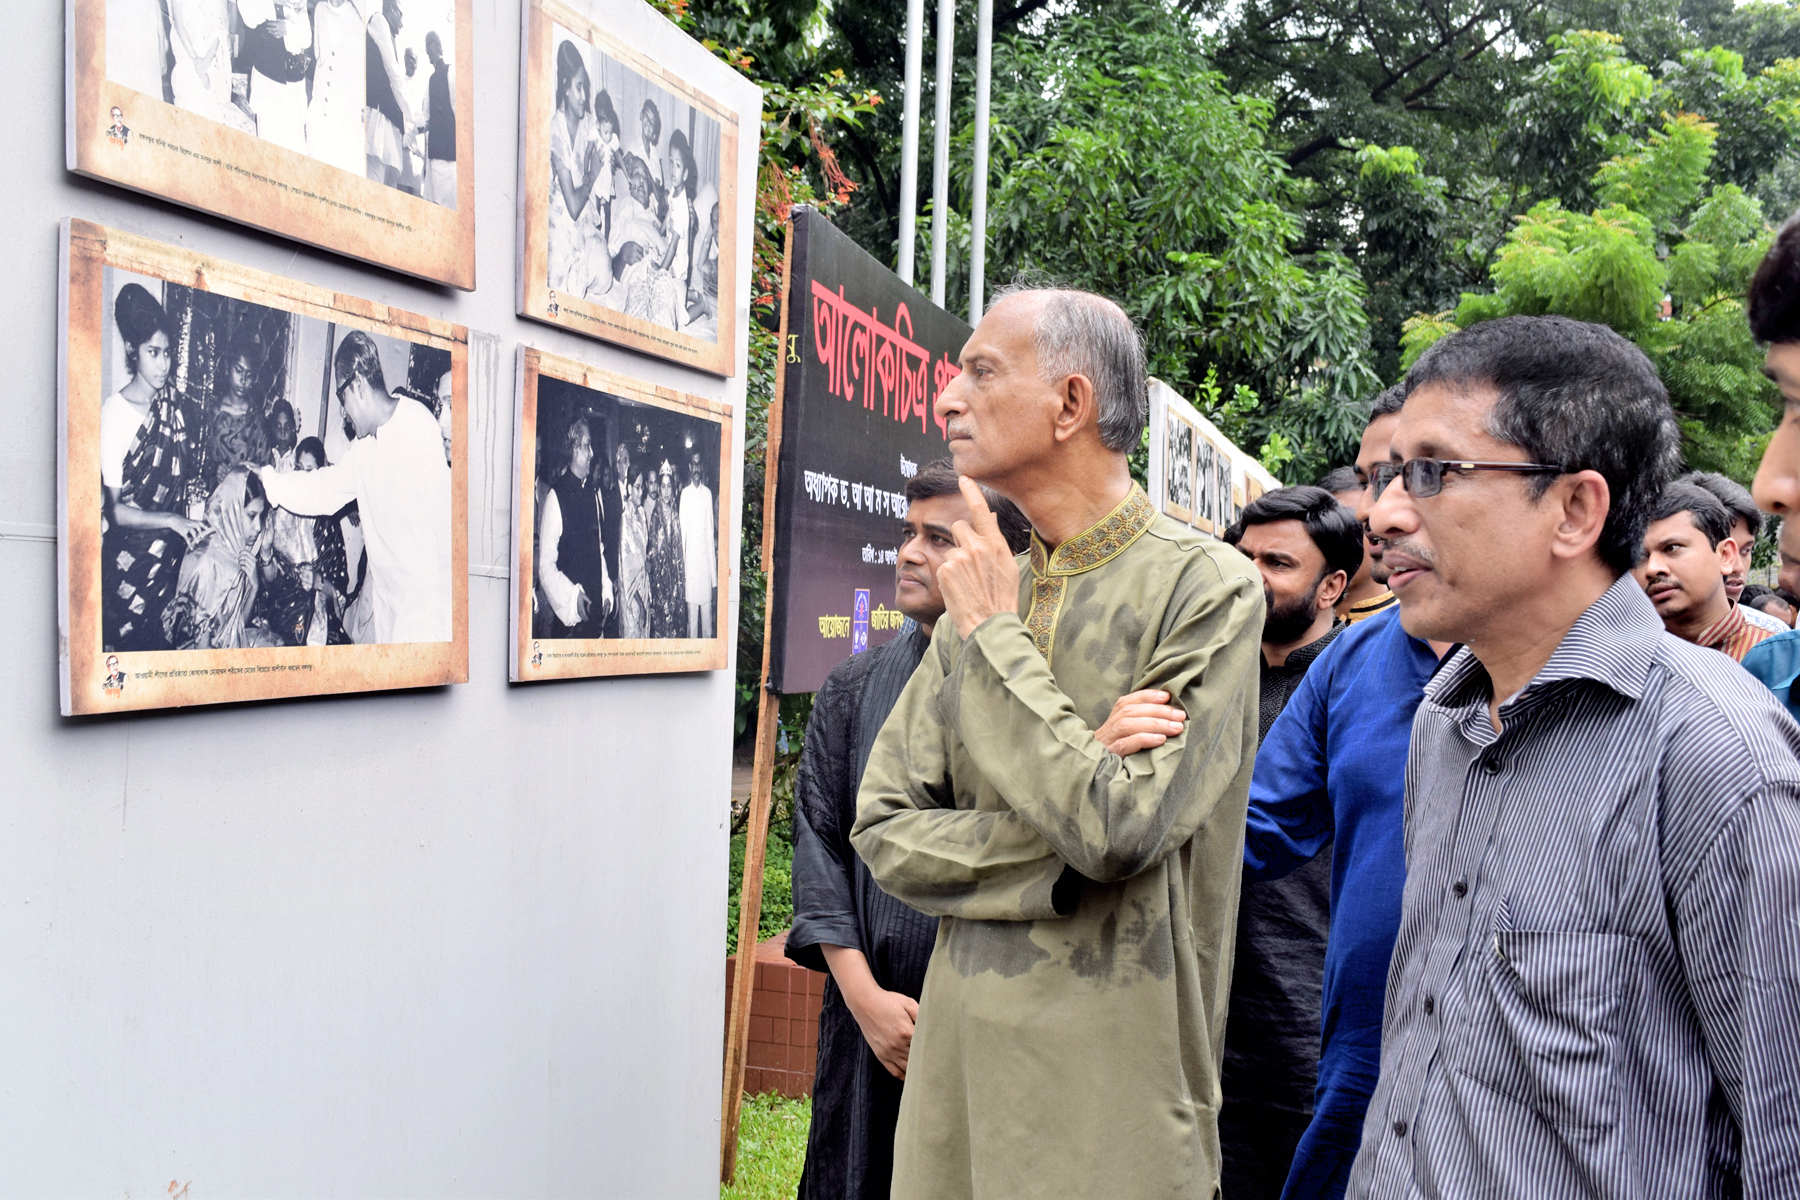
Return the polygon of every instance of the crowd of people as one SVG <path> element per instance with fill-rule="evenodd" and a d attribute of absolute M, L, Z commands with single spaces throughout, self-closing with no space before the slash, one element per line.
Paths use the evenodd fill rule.
<path fill-rule="evenodd" d="M 549 144 L 548 287 L 563 297 L 590 300 L 658 325 L 704 337 L 717 337 L 719 197 L 710 169 L 704 178 L 687 134 L 676 128 L 665 133 L 663 113 L 655 97 L 645 96 L 628 130 L 608 89 L 596 88 L 575 42 L 559 42 Z"/>
<path fill-rule="evenodd" d="M 211 395 L 203 402 L 176 386 L 177 330 L 165 305 L 134 281 L 115 296 L 114 315 L 128 381 L 101 404 L 99 428 L 102 520 L 101 584 L 105 651 L 204 650 L 447 639 L 450 635 L 448 355 L 443 355 L 437 414 L 420 398 L 388 389 L 374 341 L 359 330 L 345 334 L 335 356 L 337 390 L 351 443 L 342 463 L 332 463 L 319 436 L 299 438 L 294 411 L 286 399 L 257 394 L 267 351 L 255 320 L 241 319 L 226 348 Z M 189 353 L 189 383 L 196 384 L 200 357 Z M 372 434 L 392 421 L 394 427 L 378 443 Z"/>
<path fill-rule="evenodd" d="M 108 77 L 186 110 L 350 172 L 449 207 L 456 206 L 456 118 L 451 70 L 439 31 L 429 30 L 422 42 L 430 71 L 422 75 L 417 51 L 397 42 L 405 21 L 404 0 L 385 0 L 364 20 L 362 0 L 165 0 L 108 0 Z"/>
<path fill-rule="evenodd" d="M 686 483 L 677 485 L 677 467 L 666 457 L 658 463 L 637 461 L 623 440 L 616 445 L 610 472 L 602 468 L 591 421 L 580 415 L 568 423 L 563 436 L 563 464 L 548 480 L 540 478 L 535 563 L 534 636 L 540 638 L 713 638 L 717 595 L 717 502 L 699 449 L 690 450 L 682 470 Z"/>
<path fill-rule="evenodd" d="M 1753 281 L 1746 314 L 1787 407 L 1750 490 L 1714 473 L 1683 473 L 1676 415 L 1649 359 L 1611 329 L 1556 316 L 1491 319 L 1443 338 L 1373 404 L 1353 465 L 1255 499 L 1218 542 L 1154 511 L 1125 468 L 1143 426 L 1142 346 L 1123 310 L 1096 295 L 1039 288 L 1002 293 L 962 350 L 963 371 L 936 401 L 954 456 L 911 481 L 895 598 L 914 625 L 835 669 L 816 698 L 796 789 L 792 959 L 828 973 L 802 1197 L 1014 1197 L 1800 1196 L 1800 653 L 1792 616 L 1800 571 L 1800 215 L 1783 227 Z M 1745 585 L 1764 513 L 1780 515 L 1781 591 Z"/>

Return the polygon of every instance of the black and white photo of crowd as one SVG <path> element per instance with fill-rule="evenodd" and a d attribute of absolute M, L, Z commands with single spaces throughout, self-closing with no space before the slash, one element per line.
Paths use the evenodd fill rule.
<path fill-rule="evenodd" d="M 533 638 L 679 639 L 715 637 L 718 589 L 720 423 L 539 375 L 537 399 L 536 510 L 531 628 Z"/>
<path fill-rule="evenodd" d="M 548 286 L 558 300 L 581 299 L 706 341 L 717 342 L 720 122 L 586 42 L 555 26 L 553 106 L 549 141 Z"/>
<path fill-rule="evenodd" d="M 1194 428 L 1170 412 L 1165 412 L 1165 438 L 1164 447 L 1168 505 L 1192 514 L 1194 507 L 1193 472 L 1193 454 Z"/>
<path fill-rule="evenodd" d="M 109 298 L 100 402 L 103 642 L 105 651 L 210 650 L 451 640 L 451 361 L 449 352 L 108 267 L 104 292 Z"/>
<path fill-rule="evenodd" d="M 106 74 L 112 81 L 246 133 L 445 207 L 456 208 L 455 0 L 106 0 Z"/>

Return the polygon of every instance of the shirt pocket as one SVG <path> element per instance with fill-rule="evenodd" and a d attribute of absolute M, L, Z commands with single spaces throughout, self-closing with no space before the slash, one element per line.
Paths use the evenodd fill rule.
<path fill-rule="evenodd" d="M 1458 1040 L 1456 1069 L 1486 1088 L 1518 1102 L 1559 1127 L 1590 1130 L 1610 1127 L 1618 1121 L 1622 1028 L 1647 962 L 1640 940 L 1626 935 L 1508 928 L 1504 911 L 1480 948 L 1476 969 L 1470 975 L 1466 1031 Z"/>

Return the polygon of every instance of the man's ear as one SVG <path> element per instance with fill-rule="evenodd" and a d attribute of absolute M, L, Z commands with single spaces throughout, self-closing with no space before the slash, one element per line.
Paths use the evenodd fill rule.
<path fill-rule="evenodd" d="M 1321 608 L 1334 607 L 1341 599 L 1347 588 L 1349 576 L 1340 568 L 1326 575 L 1320 586 L 1318 594 L 1318 603 Z"/>
<path fill-rule="evenodd" d="M 1083 375 L 1075 374 L 1066 377 L 1057 387 L 1060 403 L 1055 419 L 1054 434 L 1057 441 L 1066 442 L 1078 434 L 1084 427 L 1093 426 L 1097 430 L 1097 398 L 1092 381 Z"/>
<path fill-rule="evenodd" d="M 1557 479 L 1543 501 L 1556 503 L 1560 510 L 1551 548 L 1552 555 L 1573 560 L 1591 552 L 1600 540 L 1610 508 L 1610 488 L 1604 476 L 1593 470 L 1584 470 Z"/>
<path fill-rule="evenodd" d="M 1720 559 L 1723 573 L 1730 574 L 1739 565 L 1741 553 L 1735 537 L 1727 537 L 1720 540 L 1716 549 Z"/>

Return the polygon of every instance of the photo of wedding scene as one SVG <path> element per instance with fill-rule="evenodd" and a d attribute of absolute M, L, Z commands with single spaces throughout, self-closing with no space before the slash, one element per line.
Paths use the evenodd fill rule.
<path fill-rule="evenodd" d="M 108 305 L 99 397 L 102 641 L 105 652 L 226 649 L 449 641 L 452 637 L 451 352 L 107 267 L 103 283 Z"/>
<path fill-rule="evenodd" d="M 455 84 L 456 16 L 454 0 L 106 0 L 106 71 L 112 81 L 288 149 L 451 209 L 457 204 Z"/>
<path fill-rule="evenodd" d="M 581 299 L 710 342 L 718 339 L 721 122 L 558 25 L 552 33 L 554 81 L 549 140 L 548 288 L 561 299 Z"/>
<path fill-rule="evenodd" d="M 709 639 L 715 636 L 718 598 L 720 421 L 635 401 L 541 374 L 537 376 L 535 495 L 531 628 L 533 639 Z"/>

